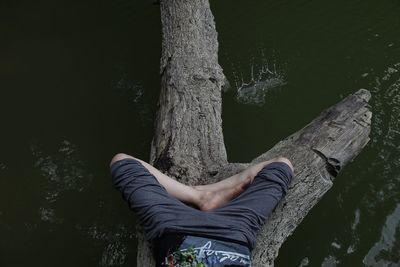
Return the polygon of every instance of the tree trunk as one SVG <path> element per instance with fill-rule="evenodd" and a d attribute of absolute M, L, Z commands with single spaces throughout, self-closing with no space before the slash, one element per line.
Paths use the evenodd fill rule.
<path fill-rule="evenodd" d="M 162 24 L 161 88 L 155 134 L 152 144 L 150 161 L 159 169 L 182 182 L 189 184 L 200 184 L 213 182 L 241 171 L 250 164 L 228 163 L 222 132 L 221 108 L 222 102 L 221 95 L 222 89 L 229 85 L 218 62 L 218 43 L 214 20 L 208 0 L 162 0 L 160 4 Z M 307 126 L 277 144 L 271 149 L 253 160 L 251 164 L 279 156 L 285 156 L 291 160 L 295 168 L 295 177 L 286 196 L 269 218 L 259 236 L 256 247 L 253 252 L 253 266 L 272 266 L 281 245 L 300 223 L 308 212 L 330 188 L 339 171 L 359 153 L 369 140 L 371 113 L 368 103 L 371 94 L 366 90 L 362 89 L 325 111 Z M 137 266 L 154 266 L 155 264 L 141 230 L 138 229 L 138 247 Z"/>
<path fill-rule="evenodd" d="M 188 183 L 197 183 L 199 177 L 206 177 L 228 163 L 222 133 L 221 105 L 222 107 L 221 90 L 226 83 L 226 79 L 218 62 L 218 44 L 214 21 L 209 5 L 208 0 L 183 1 L 169 0 L 160 2 L 163 35 L 162 44 L 161 71 L 161 89 L 158 114 L 156 122 L 156 130 L 152 145 L 151 159 L 156 167 L 181 180 Z"/>

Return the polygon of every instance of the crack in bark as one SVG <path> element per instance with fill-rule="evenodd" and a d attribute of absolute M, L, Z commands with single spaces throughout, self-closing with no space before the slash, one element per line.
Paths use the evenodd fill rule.
<path fill-rule="evenodd" d="M 363 120 L 354 119 L 353 121 L 357 124 L 363 127 L 369 127 L 370 125 L 371 124 Z"/>
<path fill-rule="evenodd" d="M 159 155 L 155 160 L 154 163 L 154 167 L 158 169 L 163 172 L 168 172 L 171 168 L 174 165 L 172 161 L 172 157 L 170 155 L 169 150 L 171 143 L 172 138 L 170 137 L 167 143 L 167 144 Z"/>
<path fill-rule="evenodd" d="M 312 148 L 312 151 L 316 153 L 318 156 L 324 160 L 326 169 L 329 174 L 331 175 L 330 179 L 333 183 L 334 178 L 336 178 L 342 167 L 341 164 L 341 162 L 337 159 L 329 157 L 329 158 L 323 153 L 320 151 L 314 148 Z"/>
<path fill-rule="evenodd" d="M 167 69 L 170 64 L 170 63 L 172 59 L 172 54 L 171 56 L 167 56 L 169 57 L 167 58 L 165 63 L 163 65 L 161 69 L 160 76 L 163 76 Z"/>

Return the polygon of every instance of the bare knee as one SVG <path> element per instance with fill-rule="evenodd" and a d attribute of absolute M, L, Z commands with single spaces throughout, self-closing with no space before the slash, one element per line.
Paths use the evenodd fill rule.
<path fill-rule="evenodd" d="M 129 158 L 134 158 L 131 156 L 123 153 L 119 153 L 115 155 L 112 159 L 110 163 L 110 166 L 114 163 L 121 160 Z"/>
<path fill-rule="evenodd" d="M 290 167 L 293 172 L 294 170 L 294 168 L 291 162 L 288 158 L 284 157 L 278 157 L 272 160 L 275 162 L 281 162 L 286 164 Z"/>

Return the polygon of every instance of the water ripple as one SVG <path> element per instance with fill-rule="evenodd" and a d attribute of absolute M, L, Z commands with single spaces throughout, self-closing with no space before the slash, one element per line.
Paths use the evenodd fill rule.
<path fill-rule="evenodd" d="M 78 192 L 82 192 L 91 185 L 92 179 L 92 175 L 87 172 L 83 162 L 79 158 L 76 146 L 65 139 L 60 145 L 56 153 L 47 153 L 37 144 L 31 144 L 31 152 L 34 158 L 34 166 L 39 172 L 44 179 L 45 194 L 41 205 L 38 212 L 40 218 L 42 222 L 51 223 L 59 223 L 63 220 L 57 218 L 55 206 L 57 201 L 61 195 L 68 191 Z"/>
<path fill-rule="evenodd" d="M 371 147 L 375 157 L 371 159 L 371 164 L 366 171 L 376 174 L 376 180 L 369 185 L 369 191 L 365 193 L 362 202 L 367 209 L 366 217 L 376 215 L 383 205 L 394 204 L 394 211 L 387 218 L 381 230 L 380 236 L 378 241 L 372 245 L 362 261 L 367 266 L 394 266 L 400 263 L 399 253 L 400 249 L 399 239 L 400 235 L 400 195 L 400 173 L 398 172 L 400 165 L 400 62 L 387 67 L 383 74 L 375 80 L 372 91 L 373 99 L 372 103 L 373 109 L 373 122 L 371 136 Z"/>
<path fill-rule="evenodd" d="M 101 258 L 98 266 L 120 266 L 124 263 L 129 251 L 128 245 L 134 237 L 134 233 L 133 229 L 129 229 L 123 225 L 116 225 L 111 229 L 100 224 L 95 223 L 86 230 L 87 234 L 94 240 L 101 241 L 105 244 Z"/>
<path fill-rule="evenodd" d="M 381 187 L 371 188 L 379 203 L 387 199 L 391 199 L 396 201 L 400 201 L 399 190 L 398 185 L 400 181 L 400 175 L 397 171 L 400 166 L 400 77 L 400 63 L 391 65 L 386 69 L 381 78 L 376 78 L 375 84 L 372 90 L 373 100 L 373 125 L 371 135 L 371 143 L 372 147 L 376 152 L 376 159 L 372 161 L 370 169 L 380 170 L 379 177 L 384 180 Z M 374 201 L 368 201 L 371 203 Z"/>
<path fill-rule="evenodd" d="M 386 220 L 385 224 L 382 229 L 381 236 L 380 240 L 373 245 L 370 249 L 367 254 L 364 258 L 363 263 L 367 266 L 395 266 L 395 264 L 400 264 L 399 256 L 400 246 L 399 240 L 400 234 L 400 204 L 398 204 L 393 213 L 388 216 Z"/>
<path fill-rule="evenodd" d="M 80 192 L 90 185 L 92 179 L 92 175 L 86 172 L 83 162 L 77 157 L 77 147 L 65 139 L 61 144 L 56 155 L 46 155 L 37 144 L 31 144 L 31 152 L 35 159 L 35 167 L 40 171 L 42 176 L 48 180 L 48 185 L 53 189 L 47 192 L 52 196 L 58 195 L 61 191 L 72 190 Z"/>

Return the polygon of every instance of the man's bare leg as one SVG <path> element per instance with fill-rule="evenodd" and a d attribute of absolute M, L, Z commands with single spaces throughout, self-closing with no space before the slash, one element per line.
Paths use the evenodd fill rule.
<path fill-rule="evenodd" d="M 155 176 L 158 181 L 167 191 L 171 195 L 181 201 L 195 206 L 204 211 L 211 210 L 222 206 L 238 195 L 243 192 L 247 185 L 250 184 L 258 172 L 265 166 L 273 162 L 283 162 L 289 165 L 293 170 L 293 168 L 289 160 L 285 158 L 278 158 L 260 163 L 252 166 L 241 172 L 219 182 L 211 184 L 191 187 L 181 183 L 167 176 L 146 162 L 126 154 L 119 153 L 112 159 L 111 164 L 117 161 L 128 158 L 138 160 L 149 172 Z"/>
<path fill-rule="evenodd" d="M 216 183 L 198 186 L 194 186 L 195 189 L 201 191 L 205 191 L 201 205 L 203 210 L 209 210 L 217 208 L 221 206 L 220 203 L 224 203 L 224 204 L 238 195 L 245 190 L 248 185 L 251 184 L 257 174 L 267 165 L 274 162 L 282 162 L 287 164 L 293 172 L 293 167 L 290 161 L 286 158 L 282 157 L 278 157 L 273 159 L 256 164 L 251 166 L 247 168 L 241 172 L 229 177 L 222 180 Z M 232 197 L 228 199 L 231 195 Z M 229 194 L 228 192 L 233 193 Z"/>
<path fill-rule="evenodd" d="M 204 193 L 191 187 L 181 183 L 167 176 L 151 165 L 144 161 L 126 154 L 120 153 L 113 157 L 111 164 L 117 161 L 129 158 L 134 159 L 140 162 L 150 173 L 154 175 L 160 184 L 166 189 L 168 193 L 176 198 L 182 202 L 194 205 L 198 207 L 201 198 Z"/>
<path fill-rule="evenodd" d="M 195 186 L 195 189 L 199 190 L 218 191 L 237 186 L 237 185 L 242 184 L 247 185 L 251 183 L 256 175 L 267 165 L 274 162 L 282 162 L 287 164 L 293 171 L 293 167 L 290 161 L 286 158 L 282 157 L 278 157 L 270 160 L 261 162 L 257 164 L 251 166 L 247 168 L 241 172 L 229 177 L 222 180 L 216 183 L 210 184 L 205 185 Z"/>

